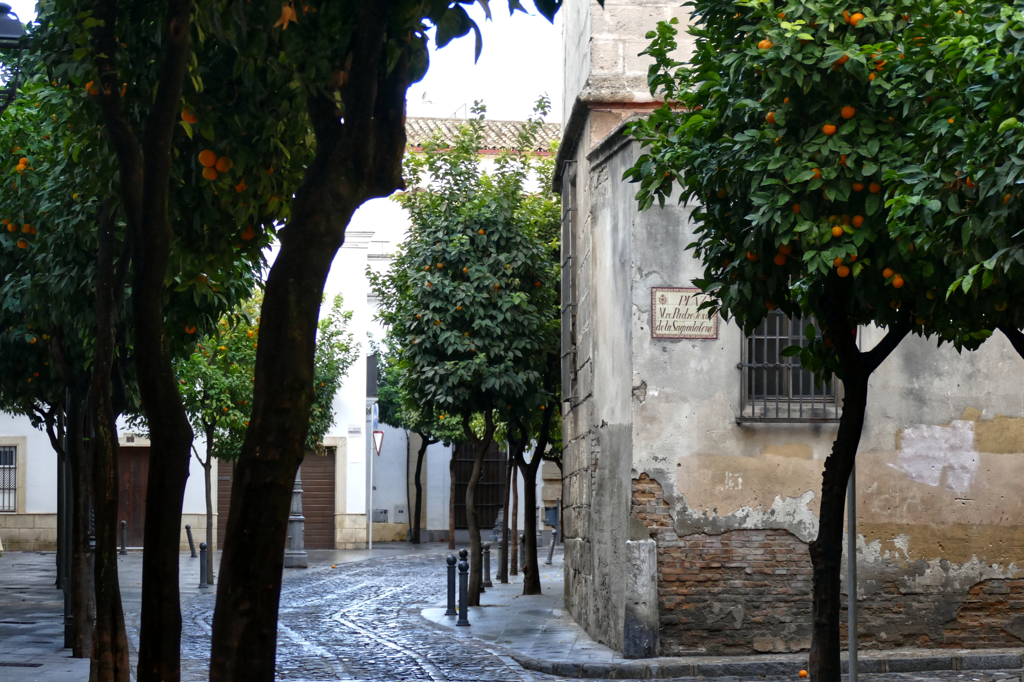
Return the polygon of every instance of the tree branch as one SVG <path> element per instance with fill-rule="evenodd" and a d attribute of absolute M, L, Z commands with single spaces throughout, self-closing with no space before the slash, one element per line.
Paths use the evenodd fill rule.
<path fill-rule="evenodd" d="M 904 313 L 897 322 L 889 327 L 885 337 L 872 349 L 862 354 L 864 357 L 865 367 L 868 373 L 875 371 L 893 351 L 912 329 L 912 319 L 910 313 Z"/>

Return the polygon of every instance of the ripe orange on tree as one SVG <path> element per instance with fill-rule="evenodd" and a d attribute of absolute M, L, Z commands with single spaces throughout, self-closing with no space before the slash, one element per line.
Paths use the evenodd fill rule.
<path fill-rule="evenodd" d="M 853 118 L 856 114 L 856 110 L 853 106 L 847 105 L 842 108 L 840 113 L 843 118 L 848 120 Z"/>
<path fill-rule="evenodd" d="M 890 268 L 885 268 L 882 273 L 884 278 L 887 279 L 891 278 L 894 274 L 894 271 Z"/>
<path fill-rule="evenodd" d="M 865 186 L 863 183 L 858 182 L 854 182 L 853 184 L 852 182 L 852 187 L 853 191 L 858 192 L 860 192 L 864 190 Z"/>
<path fill-rule="evenodd" d="M 793 204 L 792 207 L 792 212 L 796 214 L 800 214 L 800 205 L 798 204 Z"/>
<path fill-rule="evenodd" d="M 18 248 L 25 249 L 28 247 L 28 241 L 24 239 L 18 239 L 17 244 Z"/>
<path fill-rule="evenodd" d="M 905 283 L 902 276 L 897 274 L 893 279 L 892 283 L 893 287 L 898 289 L 903 287 Z"/>
<path fill-rule="evenodd" d="M 215 166 L 217 159 L 216 153 L 209 149 L 199 152 L 198 159 L 201 165 L 207 168 Z"/>
<path fill-rule="evenodd" d="M 836 126 L 832 124 L 825 124 L 822 129 L 825 135 L 830 136 L 835 134 L 837 130 Z"/>
<path fill-rule="evenodd" d="M 877 183 L 873 182 L 868 185 L 869 192 L 876 194 L 881 192 L 881 185 Z"/>
<path fill-rule="evenodd" d="M 864 221 L 864 217 L 860 215 L 855 215 L 852 220 L 852 224 L 854 228 L 859 228 L 863 225 Z"/>
<path fill-rule="evenodd" d="M 769 39 L 765 38 L 760 41 L 757 45 L 759 50 L 766 50 L 771 48 L 773 44 Z"/>
<path fill-rule="evenodd" d="M 833 261 L 833 266 L 837 268 L 843 264 L 843 259 L 840 257 L 836 257 Z"/>
<path fill-rule="evenodd" d="M 821 178 L 821 170 L 818 168 L 814 168 L 813 171 L 813 179 L 817 180 Z"/>
<path fill-rule="evenodd" d="M 189 107 L 187 107 L 182 110 L 181 115 L 181 119 L 188 124 L 193 125 L 197 123 L 197 117 L 194 111 Z"/>
<path fill-rule="evenodd" d="M 255 235 L 253 229 L 252 225 L 248 225 L 241 233 L 241 238 L 246 241 L 253 239 Z"/>
<path fill-rule="evenodd" d="M 850 272 L 850 268 L 845 265 L 840 265 L 836 271 L 838 276 L 842 278 L 849 276 Z"/>
<path fill-rule="evenodd" d="M 837 69 L 844 64 L 849 60 L 849 56 L 845 54 L 833 62 L 833 70 Z"/>
<path fill-rule="evenodd" d="M 759 258 L 757 254 L 752 252 L 748 251 L 746 256 L 749 261 L 753 262 L 757 262 Z"/>
<path fill-rule="evenodd" d="M 770 111 L 766 116 L 766 120 L 769 124 L 773 125 L 776 123 L 774 111 Z"/>
<path fill-rule="evenodd" d="M 851 15 L 848 23 L 854 27 L 856 27 L 860 20 L 864 19 L 864 15 L 858 12 Z"/>
<path fill-rule="evenodd" d="M 223 156 L 217 159 L 214 166 L 219 173 L 225 173 L 229 171 L 233 166 L 233 161 L 229 157 Z"/>
<path fill-rule="evenodd" d="M 792 251 L 792 246 L 788 244 L 784 244 L 779 247 L 779 252 L 782 254 L 789 255 Z"/>
<path fill-rule="evenodd" d="M 842 227 L 838 225 L 832 227 L 831 234 L 832 232 L 833 237 L 840 237 L 845 233 Z"/>
<path fill-rule="evenodd" d="M 202 172 L 203 177 L 209 180 L 216 180 L 218 176 L 218 173 L 216 169 L 212 167 L 205 167 Z"/>
<path fill-rule="evenodd" d="M 478 232 L 479 235 L 483 235 L 485 234 L 485 230 L 483 229 L 479 229 Z"/>
<path fill-rule="evenodd" d="M 781 252 L 776 254 L 773 260 L 775 264 L 780 266 L 784 265 L 787 261 L 787 256 Z"/>

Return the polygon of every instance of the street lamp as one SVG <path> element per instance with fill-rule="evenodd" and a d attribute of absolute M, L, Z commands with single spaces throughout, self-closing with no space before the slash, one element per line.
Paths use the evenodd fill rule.
<path fill-rule="evenodd" d="M 20 75 L 22 54 L 24 46 L 24 28 L 17 14 L 13 12 L 11 6 L 5 3 L 0 3 L 0 47 L 5 53 L 0 61 L 0 115 L 10 105 L 16 95 Z M 18 51 L 12 62 L 11 55 L 5 54 L 9 49 Z"/>

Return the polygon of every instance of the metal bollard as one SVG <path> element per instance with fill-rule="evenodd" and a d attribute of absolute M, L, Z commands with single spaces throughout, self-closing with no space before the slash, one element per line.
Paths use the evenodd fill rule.
<path fill-rule="evenodd" d="M 557 541 L 558 531 L 557 529 L 552 529 L 552 533 L 551 542 L 549 546 L 548 555 L 544 565 L 552 565 L 553 559 L 554 548 Z"/>
<path fill-rule="evenodd" d="M 185 527 L 191 553 L 191 558 L 196 558 L 197 556 L 195 547 L 191 531 L 191 526 L 187 523 Z"/>
<path fill-rule="evenodd" d="M 207 563 L 208 559 L 207 554 L 207 545 L 204 541 L 200 546 L 199 566 L 200 570 L 200 582 L 198 587 L 201 589 L 205 589 L 209 587 L 206 580 L 207 572 Z"/>
<path fill-rule="evenodd" d="M 491 579 L 490 560 L 490 556 L 491 542 L 484 542 L 482 546 L 483 560 L 483 578 L 482 587 L 494 587 Z"/>
<path fill-rule="evenodd" d="M 459 576 L 459 601 L 457 626 L 469 626 L 468 613 L 468 590 L 469 564 L 467 560 L 468 552 L 465 548 L 459 551 L 460 560 L 458 564 Z"/>
<path fill-rule="evenodd" d="M 119 553 L 121 555 L 127 555 L 127 521 L 123 519 L 120 523 L 121 541 L 121 545 Z"/>
<path fill-rule="evenodd" d="M 526 554 L 525 533 L 520 535 L 520 571 L 524 570 L 527 564 L 526 558 Z"/>
<path fill-rule="evenodd" d="M 446 558 L 447 566 L 447 609 L 445 613 L 446 616 L 457 615 L 456 604 L 456 565 L 457 561 L 454 555 L 450 554 Z"/>

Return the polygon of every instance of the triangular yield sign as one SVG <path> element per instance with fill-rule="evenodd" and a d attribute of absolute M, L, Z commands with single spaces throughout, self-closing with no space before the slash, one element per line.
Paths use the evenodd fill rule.
<path fill-rule="evenodd" d="M 374 447 L 378 456 L 380 455 L 384 433 L 383 431 L 374 431 L 373 434 Z"/>

